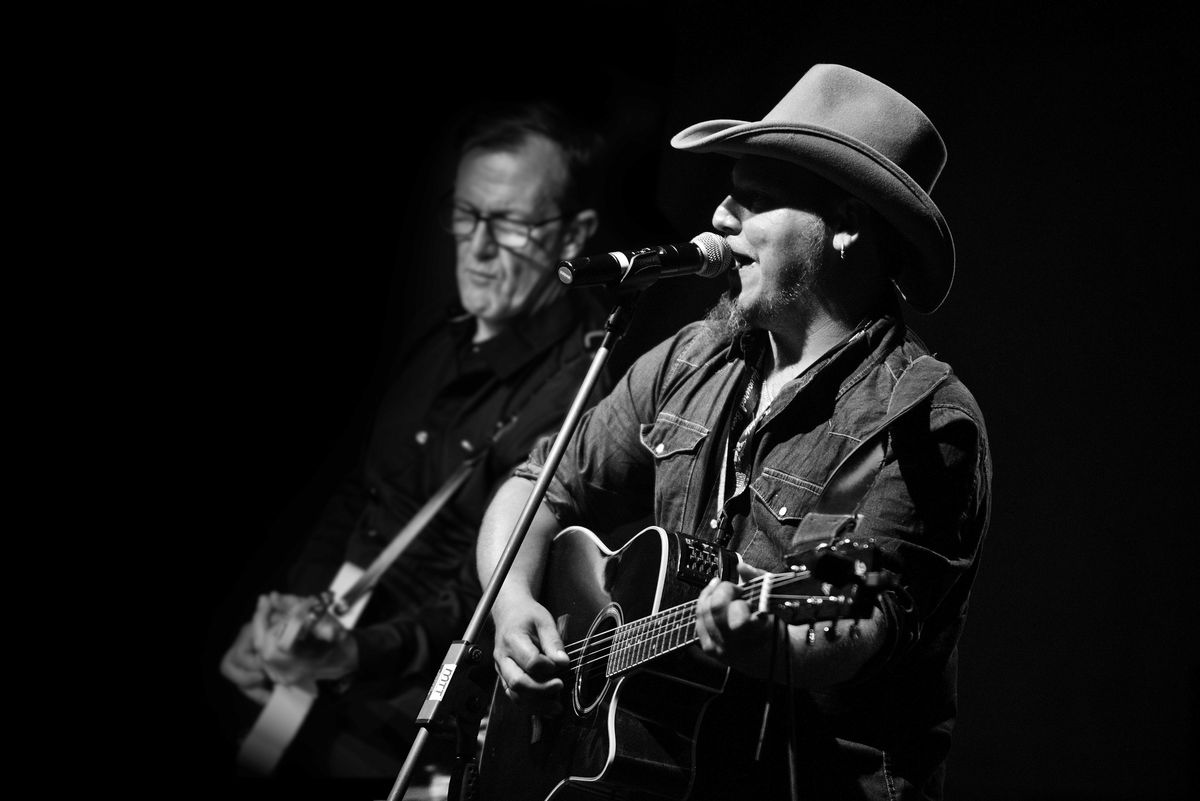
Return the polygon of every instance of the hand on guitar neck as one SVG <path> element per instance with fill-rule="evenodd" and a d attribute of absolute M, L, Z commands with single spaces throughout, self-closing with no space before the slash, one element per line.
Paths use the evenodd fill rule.
<path fill-rule="evenodd" d="M 741 667 L 746 673 L 745 664 L 761 660 L 756 644 L 766 639 L 773 624 L 772 614 L 749 606 L 745 599 L 744 583 L 757 577 L 766 576 L 768 572 L 739 561 L 737 565 L 737 585 L 731 580 L 723 582 L 717 575 L 701 590 L 696 608 L 695 630 L 702 653 L 723 664 Z"/>
<path fill-rule="evenodd" d="M 715 578 L 700 591 L 695 608 L 695 632 L 700 648 L 705 655 L 754 678 L 783 682 L 788 671 L 794 682 L 811 687 L 830 687 L 855 675 L 880 645 L 882 614 L 866 598 L 874 588 L 864 589 L 857 604 L 843 598 L 814 596 L 831 607 L 845 607 L 845 612 L 810 619 L 796 606 L 765 603 L 763 597 L 773 595 L 769 582 L 778 580 L 769 572 L 738 562 L 738 584 Z M 773 632 L 777 630 L 777 619 L 785 623 L 797 623 L 797 627 L 787 627 L 786 649 L 798 652 L 800 656 L 785 654 Z M 835 585 L 849 585 L 861 580 L 850 572 L 838 577 Z M 762 588 L 755 600 L 750 588 Z M 857 607 L 858 615 L 849 614 L 852 605 Z M 816 636 L 818 628 L 824 632 L 821 637 Z"/>
<path fill-rule="evenodd" d="M 260 657 L 264 674 L 273 683 L 288 685 L 310 685 L 322 680 L 336 680 L 352 673 L 359 665 L 356 642 L 339 620 L 329 613 L 327 600 L 320 598 L 271 593 L 260 598 L 251 626 L 254 647 Z"/>
<path fill-rule="evenodd" d="M 243 739 L 238 754 L 238 764 L 256 775 L 270 775 L 304 722 L 318 694 L 317 681 L 345 679 L 358 669 L 357 642 L 349 633 L 369 598 L 369 591 L 353 592 L 365 572 L 347 561 L 334 579 L 330 590 L 315 598 L 273 593 L 259 597 L 251 622 L 246 623 L 221 662 L 221 671 L 243 694 L 263 707 L 255 723 Z"/>

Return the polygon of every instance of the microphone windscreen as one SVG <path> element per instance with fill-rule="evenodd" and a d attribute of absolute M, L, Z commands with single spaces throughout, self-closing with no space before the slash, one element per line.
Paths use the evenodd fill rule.
<path fill-rule="evenodd" d="M 731 266 L 733 259 L 732 251 L 725 238 L 713 232 L 703 232 L 692 239 L 691 242 L 699 247 L 705 258 L 706 265 L 697 275 L 707 278 L 715 277 L 723 273 Z"/>

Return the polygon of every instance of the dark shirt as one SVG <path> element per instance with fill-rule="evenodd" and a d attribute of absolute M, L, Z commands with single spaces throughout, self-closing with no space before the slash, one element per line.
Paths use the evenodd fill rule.
<path fill-rule="evenodd" d="M 765 700 L 772 693 L 774 709 L 788 709 L 787 686 L 767 686 L 732 671 L 725 691 L 704 717 L 699 751 L 711 750 L 715 759 L 701 759 L 695 798 L 789 798 L 786 751 L 791 723 L 795 723 L 802 798 L 940 798 L 943 769 L 956 709 L 956 649 L 989 515 L 991 469 L 985 427 L 975 399 L 946 364 L 934 359 L 900 320 L 886 317 L 868 322 L 783 389 L 756 423 L 736 419 L 738 411 L 757 391 L 765 336 L 757 332 L 732 343 L 717 337 L 705 323 L 693 323 L 640 358 L 610 394 L 585 416 L 545 496 L 560 523 L 605 531 L 648 514 L 662 528 L 734 549 L 750 564 L 775 572 L 787 569 L 786 556 L 805 546 L 803 520 L 814 510 L 835 467 L 901 403 L 917 404 L 888 429 L 883 463 L 857 510 L 862 518 L 853 536 L 880 544 L 882 565 L 900 576 L 900 588 L 879 599 L 887 620 L 887 644 L 853 681 L 823 692 L 796 689 L 790 700 L 793 718 L 777 713 L 770 719 L 762 762 L 752 760 Z M 535 480 L 549 444 L 543 442 L 517 474 Z M 718 492 L 722 461 L 727 458 L 725 492 Z"/>
<path fill-rule="evenodd" d="M 305 772 L 396 776 L 416 729 L 411 724 L 452 641 L 461 638 L 482 594 L 473 556 L 479 525 L 491 495 L 541 436 L 556 432 L 586 375 L 602 337 L 603 312 L 588 296 L 573 293 L 484 343 L 472 344 L 475 318 L 460 314 L 420 339 L 395 369 L 377 413 L 360 466 L 332 498 L 290 573 L 290 591 L 307 596 L 326 590 L 344 561 L 365 569 L 472 452 L 492 446 L 465 483 L 382 576 L 351 633 L 357 641 L 361 665 L 348 689 L 325 688 L 288 755 L 288 764 Z M 333 730 L 339 738 L 341 755 L 328 753 Z M 592 399 L 607 391 L 612 383 L 602 376 Z"/>

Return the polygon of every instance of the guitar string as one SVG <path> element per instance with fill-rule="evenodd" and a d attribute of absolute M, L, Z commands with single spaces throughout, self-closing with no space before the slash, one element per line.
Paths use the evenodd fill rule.
<path fill-rule="evenodd" d="M 695 640 L 696 636 L 690 632 L 687 638 L 679 641 L 668 641 L 669 637 L 679 632 L 691 629 L 694 623 L 694 615 L 688 614 L 681 618 L 676 615 L 653 628 L 639 631 L 636 624 L 627 627 L 635 641 L 619 644 L 611 651 L 601 647 L 588 651 L 589 661 L 585 663 L 581 652 L 577 662 L 573 662 L 572 666 L 582 667 L 606 660 L 612 654 L 629 658 L 628 664 L 620 664 L 613 672 L 618 672 L 628 667 L 632 667 L 688 644 Z M 790 600 L 823 602 L 828 596 L 777 596 Z M 605 640 L 613 641 L 612 636 L 592 641 L 603 645 Z M 652 641 L 657 637 L 658 643 Z"/>
<path fill-rule="evenodd" d="M 619 646 L 614 649 L 606 646 L 614 646 L 616 637 L 623 629 L 628 631 L 637 628 L 642 621 L 636 621 L 612 631 L 609 636 L 600 638 L 596 641 L 601 647 L 589 652 L 580 650 L 578 662 L 573 662 L 571 667 L 581 670 L 594 666 L 604 667 L 608 664 L 610 654 L 626 652 L 644 642 L 644 637 L 638 643 Z M 690 608 L 690 612 L 684 615 L 682 619 L 664 621 L 659 627 L 660 633 L 684 631 L 691 629 L 694 633 L 694 611 L 698 602 L 694 602 L 668 610 L 671 614 L 665 617 L 677 617 L 676 613 Z M 686 645 L 696 636 L 692 633 L 685 637 L 685 641 L 676 646 Z M 665 653 L 674 648 L 658 652 Z M 585 652 L 588 658 L 584 660 Z M 634 659 L 634 663 L 641 661 Z M 588 673 L 597 672 L 593 670 Z"/>
<path fill-rule="evenodd" d="M 685 639 L 666 648 L 644 653 L 648 638 L 640 632 L 638 642 L 616 646 L 615 654 L 640 648 L 643 650 L 632 656 L 628 664 L 624 664 L 612 671 L 613 675 L 675 650 L 696 641 L 698 635 L 694 634 L 694 614 L 689 614 L 683 619 L 661 626 L 659 634 L 669 634 L 692 629 Z M 611 655 L 614 651 L 601 648 L 586 652 L 589 658 L 585 661 L 583 651 L 581 647 L 578 659 L 571 659 L 569 669 L 585 671 L 587 676 L 593 676 L 601 670 L 607 675 Z M 829 596 L 813 595 L 782 595 L 774 597 L 800 601 L 819 599 L 824 601 Z M 623 629 L 636 627 L 636 622 L 621 627 L 613 633 L 620 633 Z M 613 635 L 590 641 L 599 643 L 605 640 L 614 640 Z"/>
<path fill-rule="evenodd" d="M 628 664 L 621 664 L 611 671 L 613 675 L 689 644 L 697 639 L 694 633 L 694 617 L 689 617 L 685 620 L 676 622 L 673 628 L 663 626 L 659 635 L 691 630 L 685 639 L 675 642 L 664 648 L 652 648 L 647 652 L 646 637 L 637 643 L 618 646 L 614 652 L 607 651 L 601 648 L 587 653 L 588 658 L 585 662 L 582 654 L 570 664 L 570 669 L 588 670 L 588 675 L 596 674 L 596 667 L 604 667 L 605 673 L 609 671 L 609 657 L 611 653 L 634 652 L 630 657 Z M 826 596 L 789 596 L 799 600 L 817 598 L 822 599 Z"/>
<path fill-rule="evenodd" d="M 574 649 L 579 652 L 588 644 L 603 644 L 611 641 L 622 634 L 641 628 L 636 634 L 642 639 L 655 636 L 664 631 L 678 630 L 681 620 L 679 616 L 683 614 L 682 622 L 686 624 L 693 618 L 696 601 L 694 600 L 659 612 L 645 618 L 625 623 L 597 637 L 580 640 L 567 646 L 568 655 Z M 750 592 L 744 600 L 757 605 L 761 594 L 757 591 L 765 581 L 765 577 L 757 577 L 750 580 L 745 587 Z M 790 573 L 772 575 L 775 580 L 774 586 L 783 586 L 808 577 L 808 574 L 798 575 Z M 789 599 L 797 599 L 808 596 L 788 596 L 778 595 L 777 597 Z"/>
<path fill-rule="evenodd" d="M 623 624 L 599 637 L 581 640 L 567 646 L 568 656 L 573 649 L 580 658 L 571 660 L 571 669 L 579 669 L 602 662 L 607 662 L 611 653 L 632 652 L 630 664 L 621 667 L 631 667 L 688 644 L 697 639 L 694 630 L 696 601 L 691 601 L 659 612 L 649 617 Z M 756 606 L 761 598 L 760 589 L 767 577 L 754 577 L 744 586 L 748 591 L 744 600 Z M 771 576 L 776 586 L 783 586 L 811 576 L 806 572 L 802 575 L 794 573 L 775 574 Z M 663 640 L 666 636 L 693 629 L 682 641 L 673 643 L 664 649 L 654 647 L 654 639 Z M 772 597 L 786 601 L 822 599 L 828 596 L 788 595 L 772 593 Z M 615 650 L 611 647 L 622 634 L 630 634 L 634 641 L 617 645 Z M 588 651 L 589 661 L 583 662 L 584 650 L 588 644 L 602 646 Z"/>
<path fill-rule="evenodd" d="M 673 626 L 671 619 L 679 614 L 696 608 L 697 600 L 692 600 L 661 611 L 648 617 L 624 623 L 596 638 L 584 638 L 566 646 L 569 655 L 572 648 L 582 652 L 584 646 L 589 643 L 603 643 L 614 639 L 622 633 L 630 631 L 638 626 L 658 621 L 665 627 Z M 747 591 L 753 591 L 759 589 L 756 585 L 761 585 L 763 581 L 762 577 L 756 577 L 746 584 Z M 790 574 L 778 574 L 783 577 Z M 757 596 L 753 599 L 757 604 Z"/>
<path fill-rule="evenodd" d="M 572 660 L 571 669 L 580 668 L 600 662 L 605 662 L 612 653 L 619 653 L 636 649 L 640 646 L 644 651 L 650 639 L 687 630 L 694 625 L 694 615 L 689 615 L 685 619 L 674 621 L 667 621 L 657 627 L 657 631 L 649 635 L 645 632 L 635 632 L 638 642 L 617 645 L 614 650 L 607 650 L 603 647 L 587 650 L 588 661 L 583 661 L 584 648 L 578 649 L 578 661 Z M 691 643 L 697 637 L 690 635 L 687 639 L 679 642 L 671 643 L 668 647 L 637 655 L 632 658 L 631 664 L 623 667 L 631 667 Z M 825 596 L 796 595 L 777 597 L 800 601 L 825 598 Z M 615 639 L 612 635 L 589 641 L 595 644 L 610 644 Z M 637 627 L 630 623 L 631 628 Z M 622 633 L 623 628 L 616 633 Z"/>

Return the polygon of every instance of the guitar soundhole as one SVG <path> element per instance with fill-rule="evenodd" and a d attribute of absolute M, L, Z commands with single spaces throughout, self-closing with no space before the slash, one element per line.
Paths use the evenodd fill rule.
<path fill-rule="evenodd" d="M 574 684 L 573 705 L 576 714 L 582 716 L 592 711 L 602 700 L 609 683 L 606 672 L 614 634 L 621 621 L 619 608 L 614 604 L 609 604 L 594 620 L 584 642 L 579 664 L 575 669 L 576 676 Z"/>

